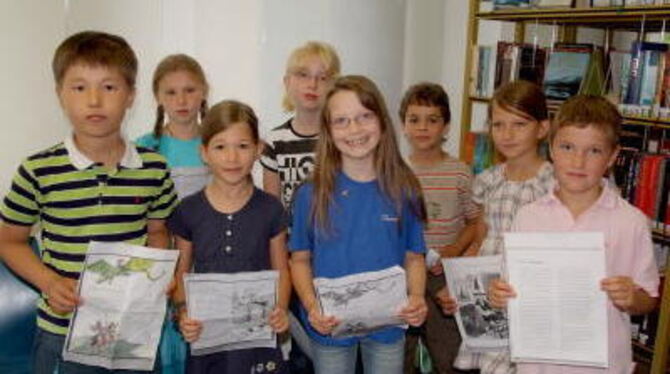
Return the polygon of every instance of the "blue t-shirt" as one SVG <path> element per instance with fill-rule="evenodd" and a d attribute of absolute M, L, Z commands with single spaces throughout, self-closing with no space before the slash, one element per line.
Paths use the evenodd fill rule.
<path fill-rule="evenodd" d="M 425 253 L 425 245 L 421 220 L 411 209 L 408 201 L 404 206 L 400 218 L 392 201 L 382 193 L 376 181 L 366 182 L 356 182 L 340 171 L 336 179 L 333 205 L 329 211 L 330 231 L 315 228 L 310 216 L 312 201 L 313 185 L 310 181 L 299 188 L 294 197 L 293 216 L 289 246 L 291 251 L 311 250 L 313 277 L 333 278 L 365 272 L 382 270 L 396 265 L 403 266 L 406 252 Z M 358 342 L 359 338 L 337 339 L 319 334 L 309 324 L 303 307 L 301 313 L 310 336 L 320 344 L 344 346 L 352 345 Z M 394 343 L 403 336 L 404 332 L 400 327 L 390 327 L 367 336 L 382 343 Z"/>
<path fill-rule="evenodd" d="M 153 133 L 148 133 L 136 139 L 135 143 L 140 146 L 155 150 L 166 158 L 170 168 L 185 167 L 201 167 L 205 166 L 200 156 L 199 146 L 203 143 L 199 137 L 194 139 L 184 140 L 172 137 L 163 133 L 158 140 Z"/>

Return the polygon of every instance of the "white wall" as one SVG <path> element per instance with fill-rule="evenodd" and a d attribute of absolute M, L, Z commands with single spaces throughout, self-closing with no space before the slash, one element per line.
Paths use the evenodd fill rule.
<path fill-rule="evenodd" d="M 152 69 L 164 55 L 177 52 L 189 53 L 201 62 L 211 84 L 210 103 L 226 98 L 235 98 L 248 102 L 258 111 L 264 132 L 288 118 L 281 110 L 282 80 L 286 59 L 291 50 L 309 40 L 324 40 L 336 46 L 343 63 L 343 74 L 367 74 L 379 85 L 387 100 L 394 121 L 402 91 L 410 84 L 423 80 L 437 81 L 445 85 L 451 96 L 455 124 L 459 123 L 460 99 L 467 4 L 465 0 L 195 0 L 7 0 L 0 3 L 0 39 L 4 58 L 0 63 L 1 82 L 7 83 L 0 100 L 5 118 L 5 135 L 0 141 L 3 157 L 0 163 L 0 192 L 4 194 L 20 159 L 63 138 L 68 133 L 68 126 L 59 109 L 49 68 L 53 50 L 66 35 L 86 29 L 97 29 L 122 35 L 131 43 L 139 57 L 138 95 L 134 106 L 126 116 L 125 131 L 131 138 L 150 130 L 154 117 L 155 104 L 150 89 Z M 450 149 L 456 150 L 456 144 L 450 142 Z M 454 125 L 453 134 L 460 131 Z"/>

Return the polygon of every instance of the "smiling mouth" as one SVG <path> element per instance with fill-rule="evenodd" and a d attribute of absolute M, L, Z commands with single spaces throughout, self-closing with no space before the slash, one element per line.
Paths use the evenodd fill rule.
<path fill-rule="evenodd" d="M 355 147 L 363 145 L 368 142 L 368 137 L 364 137 L 355 139 L 348 140 L 347 139 L 346 144 L 350 146 Z"/>
<path fill-rule="evenodd" d="M 95 114 L 97 115 L 90 115 L 86 116 L 86 119 L 90 121 L 97 122 L 103 121 L 103 120 L 107 117 L 103 115 L 99 115 Z"/>

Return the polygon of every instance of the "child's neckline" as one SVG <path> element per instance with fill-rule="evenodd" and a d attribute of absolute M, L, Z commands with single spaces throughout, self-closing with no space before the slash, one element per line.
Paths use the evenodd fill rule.
<path fill-rule="evenodd" d="M 522 183 L 533 180 L 539 176 L 547 163 L 546 159 L 541 161 L 532 172 L 526 172 L 521 175 L 517 175 L 513 178 L 508 177 L 508 164 L 506 163 L 502 164 L 500 170 L 502 177 L 506 182 L 513 183 Z"/>
<path fill-rule="evenodd" d="M 208 186 L 207 186 L 201 190 L 201 195 L 207 204 L 211 209 L 219 214 L 226 215 L 230 216 L 238 214 L 244 211 L 250 203 L 254 196 L 256 195 L 257 191 L 256 187 L 252 185 L 250 193 L 244 197 L 245 201 L 236 209 L 229 209 L 231 210 L 217 208 L 217 207 L 210 197 L 207 192 Z"/>

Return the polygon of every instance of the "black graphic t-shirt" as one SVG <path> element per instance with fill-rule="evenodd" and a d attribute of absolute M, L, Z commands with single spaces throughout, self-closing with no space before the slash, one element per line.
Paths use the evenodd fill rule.
<path fill-rule="evenodd" d="M 290 205 L 294 191 L 310 174 L 314 168 L 315 150 L 318 134 L 309 136 L 305 136 L 295 132 L 292 126 L 292 118 L 288 121 L 270 131 L 266 139 L 266 146 L 261 157 L 261 164 L 268 170 L 278 173 L 280 181 L 281 195 L 281 200 L 284 206 L 288 209 Z"/>

